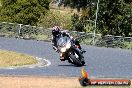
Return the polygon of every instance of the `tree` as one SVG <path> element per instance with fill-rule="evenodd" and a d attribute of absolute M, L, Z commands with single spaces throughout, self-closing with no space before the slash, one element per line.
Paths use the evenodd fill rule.
<path fill-rule="evenodd" d="M 104 34 L 102 35 L 110 34 L 115 35 L 119 35 L 132 36 L 132 8 L 131 10 L 132 6 L 132 1 L 130 0 L 100 0 L 99 6 L 99 10 L 97 22 L 97 26 L 98 32 Z M 79 10 L 77 11 L 82 11 L 81 14 L 80 20 L 82 20 L 79 22 L 83 22 L 84 27 L 87 23 L 88 24 L 87 20 L 93 20 L 93 21 L 95 20 L 95 16 L 96 6 L 97 0 L 62 0 L 62 1 L 65 7 L 66 6 L 70 6 L 72 8 L 76 8 Z"/>
<path fill-rule="evenodd" d="M 124 0 L 104 0 L 100 1 L 99 9 L 100 8 L 98 15 L 98 28 L 100 32 L 104 35 L 108 34 L 121 36 L 125 35 L 126 36 L 130 36 L 130 34 L 132 31 L 131 25 L 132 23 L 131 17 L 132 19 L 131 11 L 132 13 L 131 7 L 132 9 L 131 5 L 130 7 L 129 4 L 125 3 Z"/>
<path fill-rule="evenodd" d="M 79 21 L 79 15 L 77 14 L 73 14 L 72 18 L 71 16 L 72 24 L 72 30 L 81 32 L 84 31 L 84 27 L 83 22 L 82 23 L 80 19 Z"/>
<path fill-rule="evenodd" d="M 60 11 L 49 10 L 51 11 L 47 12 L 46 16 L 41 16 L 38 23 L 38 26 L 44 26 L 42 27 L 48 28 L 52 27 L 56 25 L 58 26 L 62 26 L 64 30 L 65 29 L 70 29 L 71 25 L 71 16 L 70 18 L 71 14 L 67 13 L 63 13 L 65 12 L 61 13 Z"/>
<path fill-rule="evenodd" d="M 91 26 L 92 24 L 93 26 L 93 22 L 91 23 L 89 24 L 91 25 L 86 25 L 89 23 L 87 20 L 91 20 L 93 17 L 94 12 L 95 14 L 95 8 L 93 9 L 91 8 L 95 6 L 94 5 L 96 1 L 97 0 L 60 0 L 61 2 L 62 3 L 63 3 L 65 7 L 72 7 L 70 8 L 75 9 L 76 8 L 79 13 L 78 12 L 79 17 L 76 22 L 77 23 L 73 22 L 74 20 L 73 21 L 74 17 L 74 14 L 72 17 L 72 30 L 83 31 L 89 31 L 90 28 L 91 31 Z M 88 27 L 89 29 L 87 29 Z"/>
<path fill-rule="evenodd" d="M 41 15 L 46 15 L 44 14 L 48 11 L 46 10 L 49 10 L 49 2 L 50 4 L 49 0 L 2 0 L 1 3 L 2 1 L 2 6 L 0 10 L 0 20 L 3 21 L 14 22 L 24 24 L 36 25 L 37 22 Z"/>

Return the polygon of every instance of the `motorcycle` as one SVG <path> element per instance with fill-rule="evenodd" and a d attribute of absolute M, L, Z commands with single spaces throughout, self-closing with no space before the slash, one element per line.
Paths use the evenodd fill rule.
<path fill-rule="evenodd" d="M 78 66 L 83 66 L 85 64 L 84 57 L 77 45 L 75 45 L 75 44 L 69 37 L 65 36 L 64 37 L 60 37 L 57 41 L 58 51 L 60 54 L 60 60 L 63 61 L 68 60 L 68 62 Z"/>

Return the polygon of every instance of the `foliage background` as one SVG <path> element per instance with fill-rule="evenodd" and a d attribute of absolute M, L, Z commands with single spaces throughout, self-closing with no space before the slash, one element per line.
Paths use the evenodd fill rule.
<path fill-rule="evenodd" d="M 47 11 L 49 12 L 45 15 L 47 16 L 42 15 L 39 20 L 38 25 L 39 26 L 45 27 L 46 28 L 50 28 L 56 25 L 63 27 L 65 29 L 71 29 L 71 23 L 72 25 L 71 16 L 73 13 L 72 12 L 68 10 L 65 10 L 61 9 L 63 10 L 59 9 L 58 10 L 56 9 L 50 9 L 50 11 Z"/>
<path fill-rule="evenodd" d="M 47 11 L 48 9 L 49 11 L 49 5 L 50 1 L 48 0 L 1 0 L 1 4 L 2 6 L 0 8 L 0 21 L 3 21 L 16 23 L 27 24 L 25 25 L 29 24 L 32 25 L 36 25 L 37 22 L 41 15 L 45 15 Z"/>
<path fill-rule="evenodd" d="M 0 6 L 0 21 L 13 22 L 17 23 L 28 24 L 38 26 L 42 26 L 46 28 L 53 27 L 54 25 L 58 25 L 64 27 L 62 28 L 66 29 L 83 32 L 93 32 L 94 28 L 95 15 L 96 9 L 97 0 L 1 0 L 2 6 Z M 99 6 L 99 10 L 97 24 L 97 28 L 96 32 L 99 33 L 103 34 L 101 35 L 106 35 L 125 36 L 132 36 L 132 1 L 130 0 L 100 0 Z M 54 4 L 60 6 L 56 9 L 57 8 L 51 8 L 51 4 L 52 6 Z M 75 7 L 77 11 L 73 11 L 75 10 Z M 70 7 L 71 9 L 68 8 Z"/>
<path fill-rule="evenodd" d="M 100 0 L 99 6 L 99 10 L 97 24 L 97 32 L 102 34 L 103 35 L 108 35 L 106 34 L 121 36 L 132 36 L 132 1 L 130 0 Z M 63 5 L 68 7 L 75 8 L 82 14 L 77 14 L 79 15 L 79 19 L 75 22 L 78 23 L 79 23 L 83 25 L 84 29 L 82 30 L 79 29 L 79 31 L 86 31 L 85 28 L 86 27 L 87 29 L 91 29 L 92 26 L 93 28 L 92 30 L 94 30 L 94 24 L 93 26 L 92 23 L 89 23 L 91 21 L 93 21 L 95 20 L 95 16 L 97 0 L 61 0 L 61 4 L 65 4 Z M 89 22 L 88 21 L 88 20 L 91 20 Z M 77 18 L 75 17 L 74 17 L 75 19 Z M 91 24 L 91 26 L 89 25 L 90 24 Z M 74 26 L 76 26 L 75 24 Z M 89 33 L 89 30 L 88 31 Z"/>

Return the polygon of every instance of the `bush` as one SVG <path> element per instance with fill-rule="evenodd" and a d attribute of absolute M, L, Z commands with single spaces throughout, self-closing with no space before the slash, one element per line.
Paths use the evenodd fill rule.
<path fill-rule="evenodd" d="M 1 0 L 2 7 L 0 9 L 0 20 L 3 21 L 17 23 L 24 24 L 37 25 L 35 24 L 39 21 L 38 20 L 43 13 L 44 16 L 47 11 L 48 9 L 49 11 L 49 0 Z"/>
<path fill-rule="evenodd" d="M 38 26 L 42 26 L 46 28 L 50 28 L 56 25 L 61 26 L 63 26 L 64 29 L 71 29 L 71 13 L 68 13 L 64 11 L 62 12 L 58 10 L 55 10 L 51 9 L 51 11 L 50 11 L 45 15 L 47 16 L 41 16 L 38 23 Z"/>
<path fill-rule="evenodd" d="M 71 21 L 72 19 L 72 29 L 71 30 L 75 31 L 79 31 L 80 32 L 84 31 L 84 25 L 81 19 L 80 19 L 78 14 L 73 14 L 72 17 Z"/>

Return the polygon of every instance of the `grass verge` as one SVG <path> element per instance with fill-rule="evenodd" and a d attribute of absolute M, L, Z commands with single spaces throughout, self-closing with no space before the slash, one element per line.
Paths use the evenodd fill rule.
<path fill-rule="evenodd" d="M 23 54 L 10 51 L 2 50 L 0 50 L 0 67 L 5 67 L 14 66 L 18 66 L 29 65 L 37 63 L 37 61 L 34 57 L 27 55 Z"/>
<path fill-rule="evenodd" d="M 124 42 L 124 44 L 126 47 L 124 48 L 128 49 L 132 49 L 132 42 Z"/>
<path fill-rule="evenodd" d="M 1 0 L 0 1 L 0 6 L 3 6 L 1 4 Z"/>

